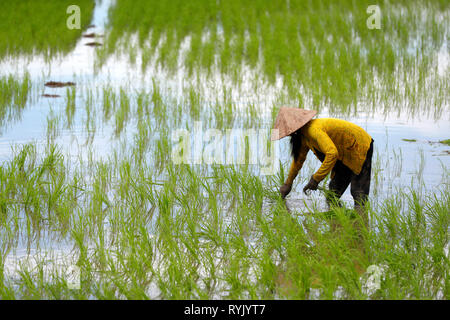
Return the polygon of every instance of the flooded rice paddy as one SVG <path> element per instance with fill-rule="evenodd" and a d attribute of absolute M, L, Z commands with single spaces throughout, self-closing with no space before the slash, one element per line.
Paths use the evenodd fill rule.
<path fill-rule="evenodd" d="M 295 299 L 328 299 L 351 298 L 363 299 L 448 298 L 449 180 L 450 147 L 444 142 L 450 138 L 448 22 L 434 51 L 428 53 L 433 69 L 404 79 L 399 65 L 389 88 L 381 72 L 373 75 L 371 84 L 347 104 L 316 97 L 306 86 L 298 86 L 298 93 L 292 95 L 293 82 L 285 82 L 291 73 L 276 72 L 273 81 L 262 76 L 268 67 L 242 63 L 237 74 L 222 71 L 220 62 L 196 73 L 184 58 L 191 57 L 198 35 L 194 29 L 173 48 L 161 40 L 151 57 L 146 56 L 140 33 L 131 33 L 124 44 L 112 41 L 119 18 L 113 8 L 122 1 L 97 1 L 89 23 L 70 52 L 48 58 L 41 55 L 18 54 L 0 60 L 1 110 L 0 161 L 1 165 L 0 294 L 2 298 L 110 299 L 119 298 L 184 299 L 256 298 Z M 319 213 L 327 210 L 323 194 L 318 191 L 307 197 L 300 191 L 320 165 L 310 154 L 284 205 L 278 193 L 291 161 L 288 139 L 272 144 L 268 140 L 278 108 L 287 105 L 319 110 L 318 117 L 337 117 L 356 123 L 365 129 L 375 140 L 370 201 L 371 226 L 365 243 L 355 243 L 350 220 L 338 214 L 342 230 L 334 234 Z M 179 49 L 174 67 L 164 68 L 157 55 Z M 379 266 L 384 270 L 382 284 L 370 284 L 369 265 Z M 181 147 L 189 155 L 180 162 L 175 161 L 175 148 Z M 351 208 L 353 201 L 348 189 L 342 199 Z M 437 16 L 449 17 L 449 7 L 438 10 Z M 188 145 L 181 145 L 179 133 L 186 133 Z M 227 38 L 227 24 L 221 32 Z"/>

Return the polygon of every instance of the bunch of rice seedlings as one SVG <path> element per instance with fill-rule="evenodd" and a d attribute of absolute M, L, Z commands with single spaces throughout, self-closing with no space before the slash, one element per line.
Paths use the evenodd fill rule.
<path fill-rule="evenodd" d="M 246 64 L 263 74 L 267 82 L 273 84 L 279 76 L 290 96 L 296 97 L 301 86 L 319 110 L 324 104 L 339 113 L 352 114 L 359 109 L 358 100 L 371 96 L 375 79 L 382 85 L 376 85 L 376 90 L 384 93 L 372 106 L 390 105 L 395 98 L 399 104 L 411 104 L 405 110 L 416 109 L 414 101 L 422 99 L 433 99 L 436 103 L 427 104 L 430 111 L 437 113 L 431 108 L 442 109 L 443 105 L 439 96 L 431 92 L 423 92 L 424 85 L 418 85 L 419 90 L 401 92 L 401 88 L 410 87 L 404 82 L 395 84 L 394 79 L 403 78 L 411 80 L 406 82 L 422 84 L 437 88 L 441 85 L 430 65 L 436 62 L 435 51 L 444 45 L 445 35 L 448 29 L 447 5 L 437 1 L 402 1 L 392 5 L 386 1 L 377 4 L 381 14 L 381 29 L 372 29 L 367 26 L 372 15 L 367 11 L 371 3 L 367 1 L 345 1 L 338 4 L 332 1 L 254 1 L 250 2 L 234 1 L 221 1 L 214 3 L 202 0 L 188 2 L 172 1 L 167 3 L 136 1 L 132 4 L 119 0 L 110 12 L 109 35 L 106 45 L 111 54 L 120 45 L 119 40 L 124 39 L 125 46 L 130 34 L 138 33 L 140 48 L 147 60 L 152 54 L 158 54 L 158 61 L 164 67 L 173 71 L 178 67 L 176 62 L 183 41 L 189 38 L 189 46 L 183 60 L 189 75 L 205 73 L 210 75 L 214 69 L 228 75 L 239 85 L 241 78 L 241 65 Z M 439 17 L 440 22 L 436 24 L 435 16 Z M 414 51 L 411 46 L 418 46 Z"/>
<path fill-rule="evenodd" d="M 41 157 L 33 144 L 27 145 L 17 151 L 16 156 L 2 165 L 0 208 L 2 212 L 2 262 L 21 236 L 33 246 L 40 242 L 42 247 L 47 239 L 63 239 L 74 246 L 70 254 L 81 271 L 80 289 L 70 291 L 60 269 L 51 271 L 49 277 L 43 277 L 42 273 L 23 269 L 19 279 L 4 278 L 0 284 L 2 298 L 145 299 L 151 298 L 172 299 L 250 298 L 315 299 L 365 299 L 448 298 L 447 278 L 448 256 L 444 249 L 448 246 L 449 209 L 448 188 L 432 194 L 403 191 L 369 207 L 371 229 L 357 228 L 360 218 L 346 214 L 345 210 L 334 209 L 332 217 L 303 206 L 287 210 L 277 191 L 283 172 L 279 178 L 256 176 L 247 165 L 176 165 L 168 159 L 170 150 L 162 138 L 160 148 L 149 144 L 144 119 L 131 146 L 132 153 L 119 154 L 101 161 L 89 161 L 86 168 L 75 169 L 67 166 L 64 156 L 55 145 L 49 144 Z M 362 279 L 367 268 L 373 264 L 387 268 L 379 288 L 373 292 L 366 292 Z M 146 148 L 158 150 L 154 158 L 144 156 Z"/>
<path fill-rule="evenodd" d="M 46 59 L 58 53 L 66 54 L 73 49 L 82 32 L 90 23 L 95 3 L 93 0 L 62 1 L 50 2 L 42 0 L 35 1 L 31 0 L 26 0 L 15 2 L 3 2 L 0 6 L 0 60 L 8 56 L 42 54 Z M 67 13 L 67 8 L 72 5 L 77 5 L 80 9 L 80 29 L 68 29 L 67 22 L 73 12 Z"/>
<path fill-rule="evenodd" d="M 29 98 L 31 87 L 31 81 L 28 73 L 26 73 L 22 79 L 17 79 L 12 75 L 0 77 L 0 129 L 11 123 L 19 120 Z"/>

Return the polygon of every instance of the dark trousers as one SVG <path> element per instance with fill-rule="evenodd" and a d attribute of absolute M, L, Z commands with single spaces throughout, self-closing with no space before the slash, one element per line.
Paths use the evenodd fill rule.
<path fill-rule="evenodd" d="M 339 205 L 340 201 L 339 200 L 349 185 L 351 185 L 351 194 L 354 200 L 355 210 L 361 212 L 361 210 L 368 198 L 370 190 L 371 170 L 373 150 L 373 144 L 374 140 L 372 139 L 369 150 L 368 150 L 365 161 L 363 164 L 361 172 L 357 175 L 355 174 L 346 166 L 342 162 L 338 160 L 335 165 L 332 172 L 332 178 L 329 185 L 329 189 L 331 192 L 326 196 L 328 205 L 336 204 Z"/>

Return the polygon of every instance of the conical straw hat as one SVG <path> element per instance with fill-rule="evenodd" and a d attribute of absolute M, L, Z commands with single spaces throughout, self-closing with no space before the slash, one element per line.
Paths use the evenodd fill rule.
<path fill-rule="evenodd" d="M 274 127 L 272 131 L 271 140 L 278 140 L 291 134 L 303 126 L 313 118 L 317 113 L 317 111 L 311 110 L 306 110 L 297 108 L 287 107 L 281 107 L 277 116 Z"/>

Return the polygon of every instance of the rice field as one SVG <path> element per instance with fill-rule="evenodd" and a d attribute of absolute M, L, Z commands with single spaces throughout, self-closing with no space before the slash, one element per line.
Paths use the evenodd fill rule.
<path fill-rule="evenodd" d="M 367 1 L 160 1 L 85 1 L 63 2 L 24 1 L 1 5 L 0 14 L 11 20 L 0 19 L 0 55 L 0 299 L 379 299 L 449 299 L 449 266 L 450 188 L 449 173 L 449 4 L 445 1 L 380 1 L 381 29 L 368 28 Z M 343 118 L 360 125 L 375 139 L 368 228 L 347 210 L 354 206 L 349 190 L 342 197 L 347 208 L 327 211 L 322 190 L 305 196 L 301 191 L 320 163 L 310 155 L 285 202 L 280 198 L 279 187 L 284 183 L 291 160 L 288 141 L 271 142 L 269 136 L 280 105 L 319 110 L 319 117 Z M 81 9 L 81 29 L 68 31 L 66 7 L 76 3 Z M 25 19 L 14 33 L 10 22 Z M 38 14 L 25 20 L 29 11 Z M 328 177 L 320 186 L 327 187 Z"/>
<path fill-rule="evenodd" d="M 48 59 L 58 54 L 66 54 L 74 48 L 77 40 L 81 35 L 81 29 L 85 29 L 89 24 L 94 6 L 94 1 L 90 0 L 80 0 L 75 2 L 66 0 L 53 1 L 35 0 L 23 0 L 19 1 L 3 1 L 0 5 L 0 58 L 5 59 L 9 57 L 13 57 L 19 54 L 29 55 L 40 54 L 44 56 Z M 80 17 L 80 29 L 69 29 L 67 26 L 70 15 L 66 12 L 73 13 L 68 7 L 74 2 L 83 13 Z"/>
<path fill-rule="evenodd" d="M 413 112 L 420 106 L 421 112 L 426 111 L 439 118 L 448 96 L 448 77 L 437 77 L 436 51 L 447 46 L 449 25 L 448 14 L 449 5 L 444 1 L 381 1 L 378 7 L 382 15 L 379 29 L 369 29 L 367 9 L 372 3 L 368 1 L 265 1 L 221 1 L 213 2 L 205 0 L 186 1 L 136 1 L 118 0 L 110 13 L 109 37 L 101 57 L 120 53 L 137 64 L 135 50 L 142 51 L 141 66 L 145 72 L 149 59 L 155 60 L 156 64 L 174 72 L 180 67 L 179 59 L 189 77 L 214 76 L 219 72 L 228 75 L 237 86 L 242 85 L 242 77 L 246 68 L 256 69 L 255 80 L 261 78 L 270 84 L 280 81 L 293 104 L 300 106 L 310 105 L 320 109 L 326 107 L 338 114 L 355 114 L 361 111 L 382 112 L 398 102 L 408 112 Z M 180 52 L 185 41 L 186 49 Z"/>

